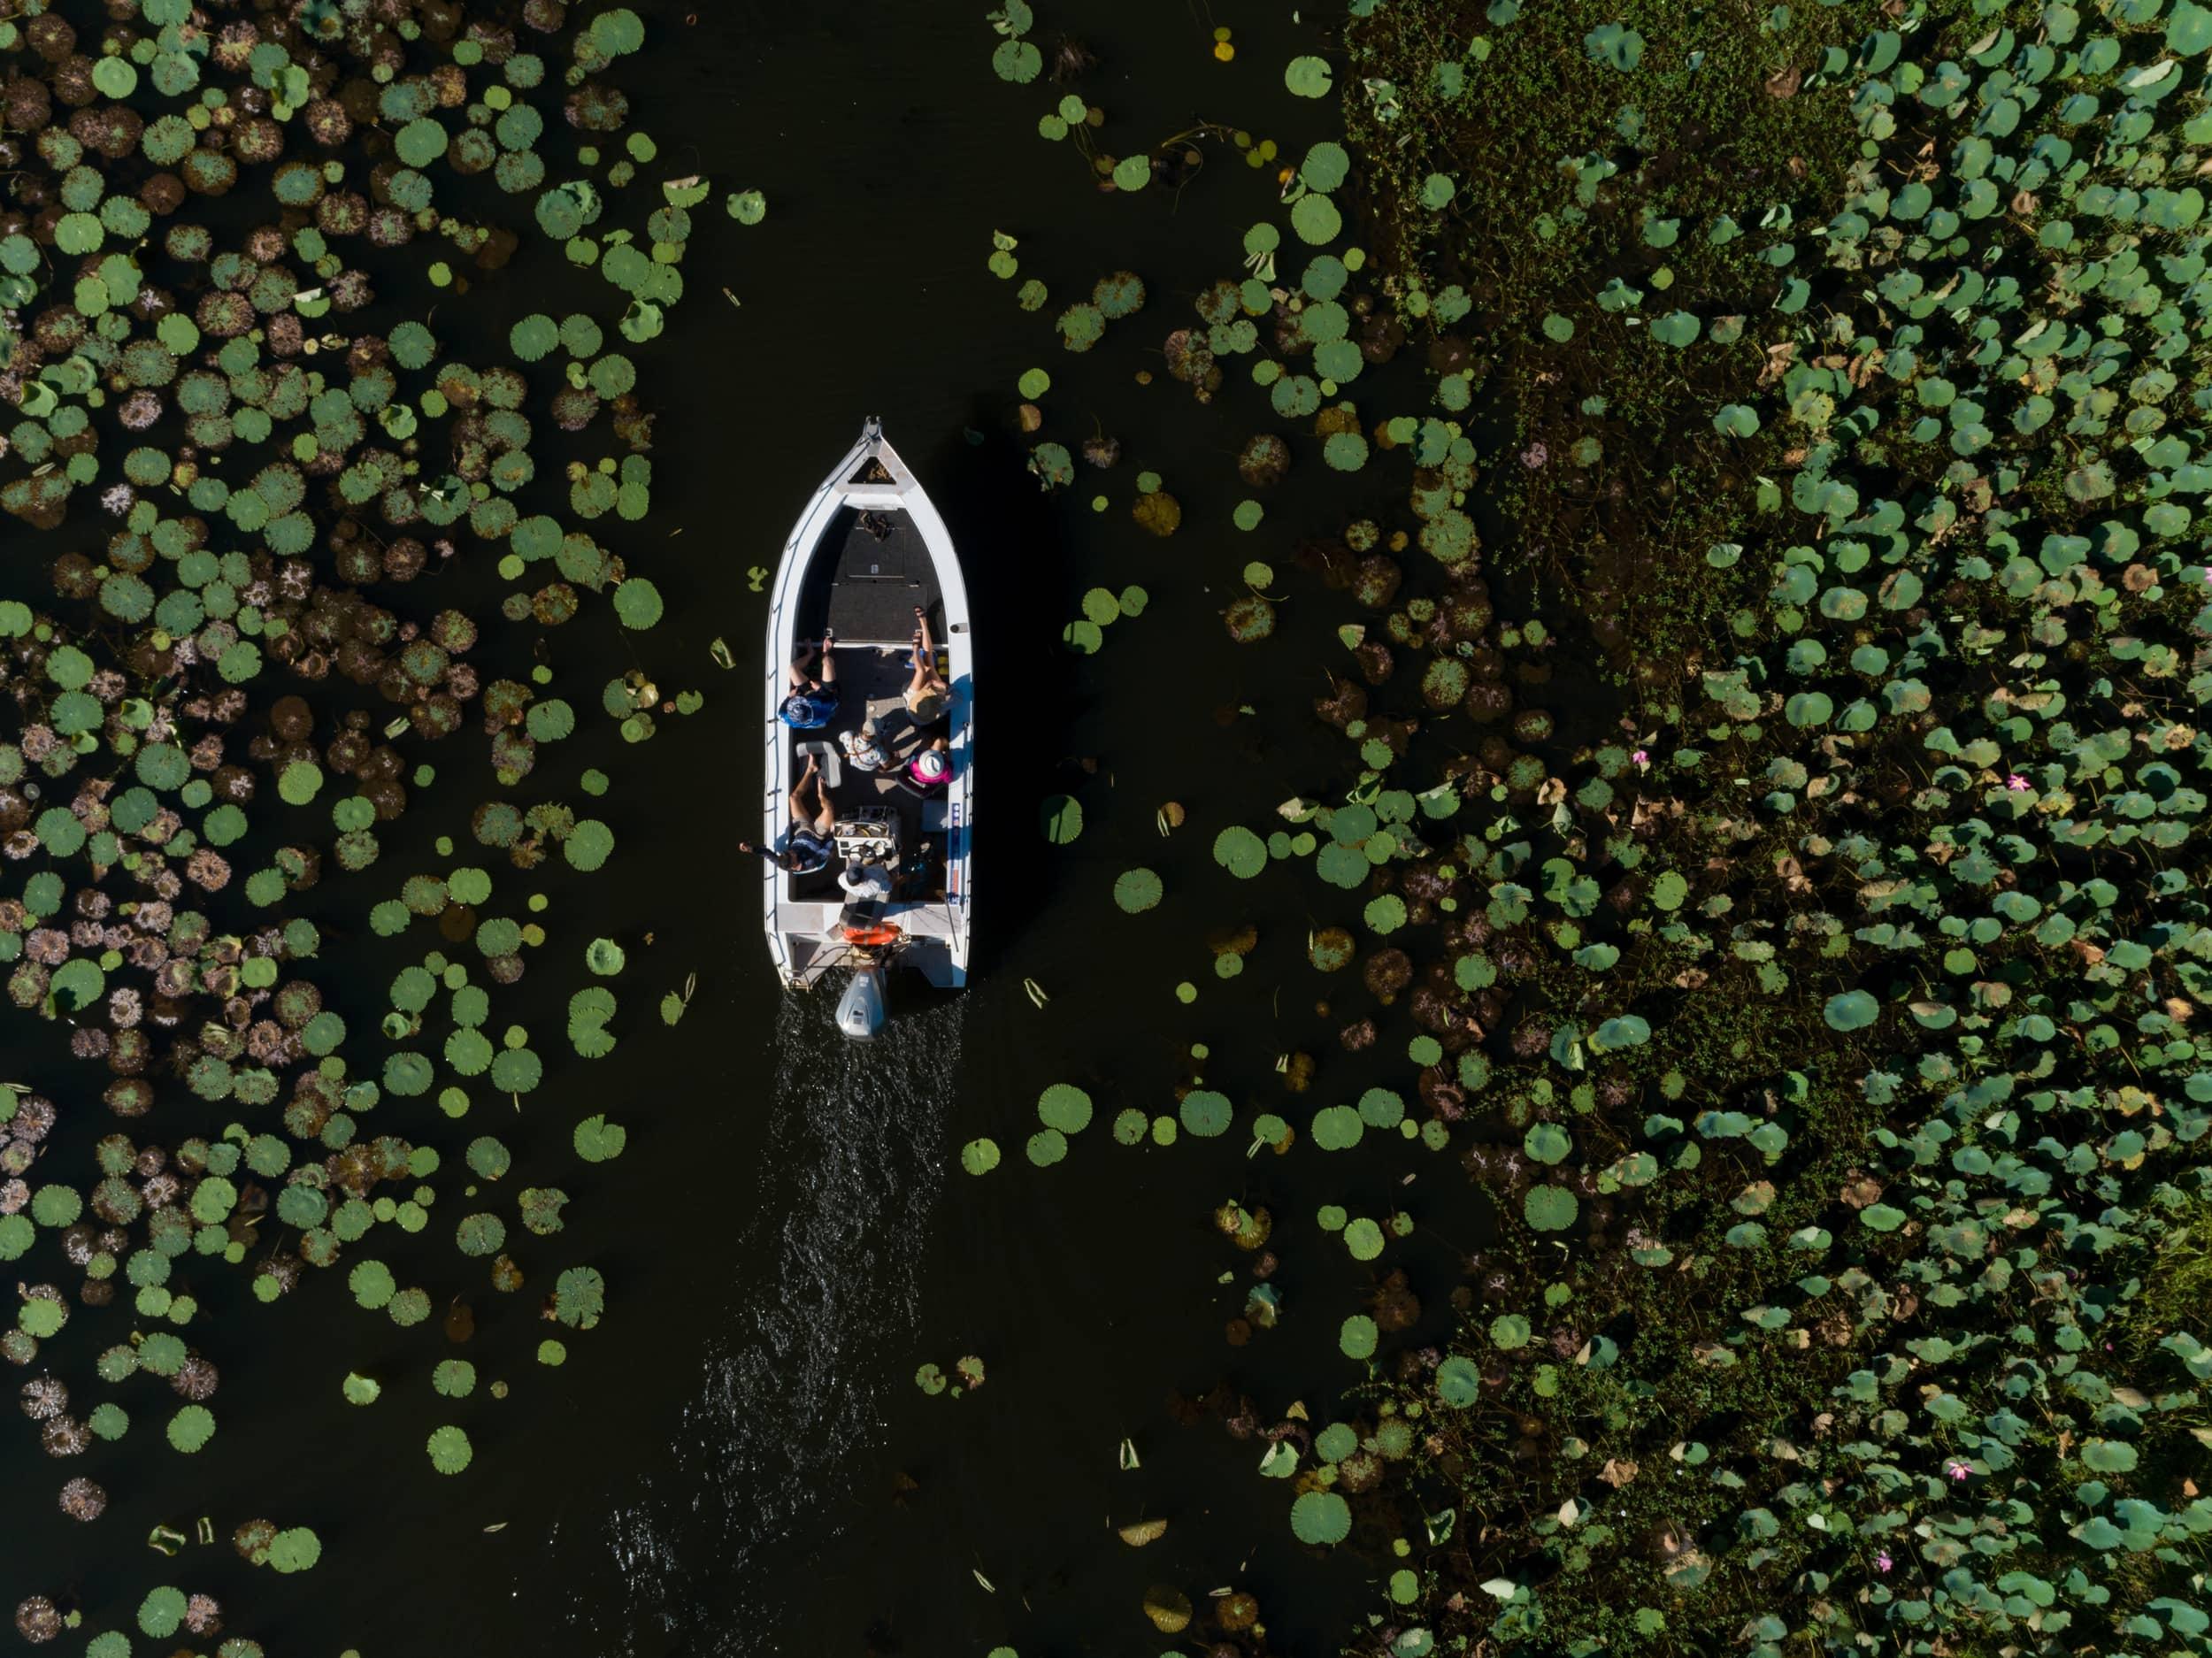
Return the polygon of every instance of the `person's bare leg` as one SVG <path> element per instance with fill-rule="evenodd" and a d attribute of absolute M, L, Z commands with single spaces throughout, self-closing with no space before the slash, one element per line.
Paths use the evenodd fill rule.
<path fill-rule="evenodd" d="M 804 671 L 807 664 L 813 657 L 816 647 L 810 642 L 802 643 L 798 653 L 788 665 L 787 672 L 790 688 L 795 692 L 802 692 L 807 689 L 811 682 L 810 677 Z"/>
<path fill-rule="evenodd" d="M 818 789 L 818 768 L 817 756 L 810 753 L 806 756 L 806 763 L 788 794 L 787 804 L 790 819 L 794 825 L 805 825 L 812 821 L 817 813 L 804 802 L 810 788 Z"/>
<path fill-rule="evenodd" d="M 934 676 L 936 657 L 936 645 L 926 610 L 918 606 L 915 610 L 921 638 L 922 659 Z"/>
<path fill-rule="evenodd" d="M 825 686 L 835 685 L 837 679 L 833 636 L 826 633 L 822 643 L 820 657 L 820 682 Z"/>

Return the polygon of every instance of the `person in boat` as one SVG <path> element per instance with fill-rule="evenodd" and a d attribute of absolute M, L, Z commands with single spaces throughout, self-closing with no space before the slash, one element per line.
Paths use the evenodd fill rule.
<path fill-rule="evenodd" d="M 925 840 L 910 851 L 893 879 L 894 897 L 901 899 L 926 898 L 930 887 L 935 842 Z"/>
<path fill-rule="evenodd" d="M 941 736 L 935 739 L 914 755 L 907 765 L 907 779 L 918 789 L 932 792 L 944 788 L 950 780 L 952 771 L 949 741 Z"/>
<path fill-rule="evenodd" d="M 892 895 L 891 871 L 881 863 L 867 863 L 856 857 L 849 861 L 839 874 L 838 882 L 850 904 L 887 902 Z"/>
<path fill-rule="evenodd" d="M 790 873 L 805 874 L 826 869 L 834 853 L 834 809 L 827 787 L 821 779 L 817 756 L 810 754 L 787 799 L 791 825 L 778 847 L 760 847 L 741 840 L 735 844 L 741 852 L 757 856 Z"/>
<path fill-rule="evenodd" d="M 903 695 L 904 707 L 917 726 L 931 726 L 944 717 L 950 688 L 936 667 L 937 648 L 924 608 L 918 606 L 913 609 L 918 626 L 912 637 L 911 677 Z"/>
<path fill-rule="evenodd" d="M 798 730 L 818 730 L 828 725 L 839 709 L 841 694 L 837 681 L 833 633 L 826 631 L 819 646 L 818 675 L 807 672 L 815 660 L 817 648 L 811 643 L 803 644 L 788 669 L 789 691 L 779 708 L 778 717 L 785 725 Z"/>
<path fill-rule="evenodd" d="M 878 742 L 873 723 L 870 721 L 858 727 L 841 733 L 839 738 L 845 764 L 862 773 L 879 774 L 889 770 L 893 762 Z"/>

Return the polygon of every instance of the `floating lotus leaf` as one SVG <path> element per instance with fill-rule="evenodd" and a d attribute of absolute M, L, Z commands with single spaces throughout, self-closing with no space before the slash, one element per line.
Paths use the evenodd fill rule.
<path fill-rule="evenodd" d="M 1039 1100 L 1038 1109 L 1039 1117 L 1048 1127 L 1067 1133 L 1079 1132 L 1089 1125 L 1093 1116 L 1093 1102 L 1087 1093 L 1073 1085 L 1056 1083 L 1046 1087 Z"/>
<path fill-rule="evenodd" d="M 1129 317 L 1143 307 L 1147 296 L 1145 283 L 1133 272 L 1125 270 L 1115 272 L 1099 279 L 1093 288 L 1092 303 L 1105 319 L 1114 320 Z"/>
<path fill-rule="evenodd" d="M 1132 515 L 1139 526 L 1148 533 L 1164 538 L 1173 533 L 1180 525 L 1182 515 L 1180 503 L 1174 495 L 1156 488 L 1140 495 L 1133 505 Z"/>
<path fill-rule="evenodd" d="M 548 355 L 562 342 L 562 329 L 549 315 L 534 312 L 513 323 L 510 332 L 510 349 L 522 362 L 535 362 Z"/>
<path fill-rule="evenodd" d="M 618 617 L 625 627 L 635 630 L 649 629 L 660 620 L 664 612 L 663 602 L 657 587 L 649 580 L 641 577 L 631 577 L 622 581 L 614 591 L 614 607 Z"/>
<path fill-rule="evenodd" d="M 1640 65 L 1645 43 L 1642 35 L 1617 22 L 1609 22 L 1591 30 L 1584 40 L 1586 50 L 1592 59 L 1604 63 L 1624 73 L 1632 71 Z"/>
<path fill-rule="evenodd" d="M 1437 1367 L 1435 1379 L 1438 1394 L 1447 1405 L 1463 1409 L 1473 1405 L 1480 1396 L 1482 1389 L 1480 1372 L 1471 1361 L 1462 1356 L 1455 1355 L 1445 1358 Z"/>
<path fill-rule="evenodd" d="M 311 1570 L 321 1559 L 322 1547 L 318 1534 L 310 1528 L 300 1526 L 280 1530 L 268 1546 L 267 1562 L 276 1572 L 288 1574 Z"/>
<path fill-rule="evenodd" d="M 447 1359 L 440 1362 L 434 1369 L 432 1381 L 434 1391 L 442 1396 L 455 1398 L 466 1397 L 475 1390 L 477 1378 L 475 1368 L 468 1360 Z"/>
<path fill-rule="evenodd" d="M 1268 856 L 1265 841 L 1248 829 L 1237 825 L 1220 831 L 1214 842 L 1213 854 L 1215 862 L 1240 879 L 1250 879 L 1259 874 L 1266 866 Z"/>
<path fill-rule="evenodd" d="M 963 1168 L 972 1175 L 982 1175 L 996 1168 L 1001 1161 L 1000 1149 L 995 1141 L 987 1138 L 979 1138 L 969 1142 L 961 1148 L 960 1159 Z"/>
<path fill-rule="evenodd" d="M 1041 809 L 1041 824 L 1045 838 L 1056 846 L 1071 844 L 1080 836 L 1085 823 L 1081 804 L 1071 796 L 1056 795 L 1047 799 Z"/>
<path fill-rule="evenodd" d="M 1233 1106 L 1227 1096 L 1211 1090 L 1195 1090 L 1185 1095 L 1179 1114 L 1182 1127 L 1193 1135 L 1206 1138 L 1219 1136 L 1227 1131 L 1233 1119 Z"/>
<path fill-rule="evenodd" d="M 1105 318 L 1100 308 L 1089 303 L 1079 303 L 1064 311 L 1056 320 L 1056 325 L 1066 349 L 1074 352 L 1087 351 L 1098 343 L 1103 334 Z"/>
<path fill-rule="evenodd" d="M 621 1125 L 609 1122 L 603 1116 L 595 1115 L 580 1122 L 573 1132 L 572 1140 L 577 1155 L 588 1163 L 606 1162 L 620 1155 L 626 1144 L 626 1131 Z"/>
<path fill-rule="evenodd" d="M 456 1475 L 465 1470 L 472 1461 L 473 1450 L 467 1434 L 458 1426 L 444 1425 L 434 1429 L 429 1436 L 426 1447 L 434 1469 L 441 1474 Z"/>
<path fill-rule="evenodd" d="M 1027 84 L 1034 81 L 1043 67 L 1042 55 L 1035 45 L 1026 40 L 1010 39 L 1002 42 L 994 51 L 991 58 L 992 67 L 1000 79 L 1019 84 Z"/>
<path fill-rule="evenodd" d="M 1545 1123 L 1533 1125 L 1525 1136 L 1525 1150 L 1532 1160 L 1542 1164 L 1555 1164 L 1563 1161 L 1572 1151 L 1572 1140 L 1564 1129 L 1555 1124 Z"/>
<path fill-rule="evenodd" d="M 173 1415 L 165 1431 L 165 1436 L 173 1448 L 188 1454 L 196 1452 L 204 1447 L 214 1436 L 217 1424 L 213 1414 L 204 1406 L 189 1403 Z"/>
<path fill-rule="evenodd" d="M 457 1226 L 456 1243 L 462 1254 L 474 1257 L 495 1256 L 504 1247 L 505 1224 L 495 1216 L 485 1212 L 465 1216 Z"/>
<path fill-rule="evenodd" d="M 1324 192 L 1333 191 L 1348 178 L 1351 165 L 1350 157 L 1342 145 L 1332 141 L 1321 141 L 1310 148 L 1299 169 L 1299 177 L 1310 189 Z"/>
<path fill-rule="evenodd" d="M 616 838 L 607 825 L 596 819 L 585 819 L 578 822 L 563 842 L 564 854 L 572 868 L 587 872 L 602 868 L 613 848 Z"/>
<path fill-rule="evenodd" d="M 1321 245 L 1333 241 L 1342 231 L 1342 217 L 1332 198 L 1326 194 L 1313 192 L 1302 196 L 1291 208 L 1292 226 L 1302 240 L 1310 244 Z"/>
<path fill-rule="evenodd" d="M 1240 646 L 1251 646 L 1274 634 L 1274 603 L 1254 593 L 1248 593 L 1243 599 L 1237 599 L 1220 615 L 1228 633 Z"/>
<path fill-rule="evenodd" d="M 1874 997 L 1863 991 L 1854 990 L 1830 996 L 1824 1009 L 1824 1017 L 1830 1028 L 1847 1032 L 1863 1028 L 1874 1023 L 1879 1015 L 1879 1005 Z"/>
<path fill-rule="evenodd" d="M 1303 97 L 1318 98 L 1327 96 L 1333 86 L 1332 70 L 1325 59 L 1310 55 L 1294 58 L 1286 67 L 1285 85 L 1293 95 Z"/>
<path fill-rule="evenodd" d="M 182 1625 L 188 1606 L 188 1598 L 182 1590 L 163 1585 L 149 1592 L 139 1607 L 136 1620 L 142 1632 L 158 1640 L 174 1635 Z"/>
<path fill-rule="evenodd" d="M 599 1322 L 604 1309 L 604 1283 L 599 1272 L 589 1267 L 572 1267 L 563 1271 L 557 1281 L 552 1303 L 553 1314 L 562 1323 L 572 1328 L 591 1329 Z"/>
<path fill-rule="evenodd" d="M 1579 1214 L 1579 1201 L 1571 1191 L 1559 1186 L 1540 1185 L 1530 1188 L 1523 1201 L 1524 1216 L 1529 1226 L 1535 1231 L 1563 1231 L 1573 1225 Z"/>
<path fill-rule="evenodd" d="M 1351 1106 L 1339 1104 L 1325 1108 L 1316 1113 L 1311 1125 L 1311 1132 L 1315 1144 L 1322 1149 L 1331 1151 L 1348 1149 L 1358 1143 L 1363 1135 L 1364 1125 L 1358 1111 Z"/>
<path fill-rule="evenodd" d="M 1332 1491 L 1311 1491 L 1296 1498 L 1291 1511 L 1291 1528 L 1299 1541 L 1310 1545 L 1329 1546 L 1342 1542 L 1351 1532 L 1351 1511 L 1344 1498 Z"/>
<path fill-rule="evenodd" d="M 1194 1618 L 1194 1609 L 1189 1597 L 1179 1590 L 1166 1585 L 1153 1585 L 1145 1593 L 1142 1604 L 1145 1615 L 1156 1629 L 1167 1635 L 1179 1634 L 1189 1626 Z"/>
<path fill-rule="evenodd" d="M 1113 894 L 1116 903 L 1125 913 L 1135 914 L 1152 909 L 1159 903 L 1164 894 L 1164 884 L 1156 872 L 1146 868 L 1134 868 L 1123 872 L 1116 880 Z"/>

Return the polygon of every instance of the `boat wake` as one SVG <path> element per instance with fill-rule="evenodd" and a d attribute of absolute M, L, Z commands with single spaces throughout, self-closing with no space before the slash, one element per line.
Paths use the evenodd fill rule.
<path fill-rule="evenodd" d="M 837 1536 L 859 1455 L 880 1438 L 891 1358 L 911 1346 L 920 1256 L 944 1178 L 942 1132 L 959 1059 L 964 998 L 895 1017 L 872 1042 L 850 1042 L 836 1031 L 825 992 L 787 995 L 778 1018 L 774 1119 L 752 1210 L 732 1258 L 773 1263 L 768 1273 L 738 1285 L 707 1341 L 698 1389 L 683 1411 L 664 1462 L 606 1509 L 596 1528 L 620 1587 L 580 1583 L 570 1590 L 570 1623 L 591 1626 L 603 1653 L 738 1655 L 780 1651 L 777 1614 L 805 1558 Z"/>

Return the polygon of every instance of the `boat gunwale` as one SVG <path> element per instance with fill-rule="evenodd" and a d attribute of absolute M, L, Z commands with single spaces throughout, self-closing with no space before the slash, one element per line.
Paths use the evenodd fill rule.
<path fill-rule="evenodd" d="M 949 694 L 945 729 L 953 747 L 954 776 L 944 797 L 948 817 L 944 899 L 885 906 L 886 918 L 941 911 L 948 924 L 941 931 L 910 933 L 909 961 L 933 982 L 956 988 L 965 984 L 972 922 L 972 641 L 964 573 L 949 531 L 913 472 L 882 435 L 879 419 L 870 418 L 857 441 L 810 495 L 785 544 L 770 597 L 765 681 L 763 846 L 773 846 L 787 832 L 796 734 L 778 718 L 808 579 L 826 549 L 826 533 L 845 507 L 895 509 L 907 514 L 930 559 L 943 618 Z M 797 947 L 819 941 L 839 907 L 791 898 L 785 871 L 763 859 L 763 925 L 780 979 L 786 986 L 809 986 L 838 961 L 836 950 L 802 963 Z M 893 479 L 890 484 L 852 484 L 852 475 L 872 457 L 879 460 Z"/>

